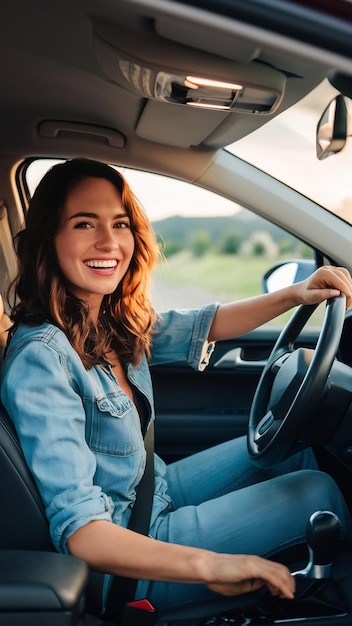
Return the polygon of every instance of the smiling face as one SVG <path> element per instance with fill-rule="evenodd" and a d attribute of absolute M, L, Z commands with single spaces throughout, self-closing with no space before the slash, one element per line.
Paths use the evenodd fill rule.
<path fill-rule="evenodd" d="M 134 250 L 134 238 L 131 230 L 129 217 L 122 203 L 121 197 L 115 186 L 108 180 L 101 178 L 86 178 L 68 193 L 54 242 L 59 265 L 70 285 L 72 291 L 76 297 L 89 303 L 93 312 L 97 315 L 104 295 L 112 293 L 121 281 L 129 266 Z"/>

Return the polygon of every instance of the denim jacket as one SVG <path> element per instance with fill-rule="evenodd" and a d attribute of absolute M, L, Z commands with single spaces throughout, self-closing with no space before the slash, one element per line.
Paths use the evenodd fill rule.
<path fill-rule="evenodd" d="M 2 370 L 1 400 L 15 425 L 27 463 L 35 479 L 45 505 L 53 543 L 58 551 L 67 552 L 67 538 L 80 527 L 94 520 L 108 520 L 123 526 L 127 526 L 135 495 L 135 489 L 143 475 L 145 464 L 145 452 L 139 416 L 134 403 L 122 391 L 109 364 L 86 370 L 63 332 L 49 322 L 36 327 L 20 325 L 10 343 Z M 153 337 L 151 364 L 182 361 L 199 370 L 205 369 L 214 346 L 207 338 L 217 305 L 211 304 L 198 310 L 172 311 L 162 314 L 156 325 L 156 333 Z M 130 381 L 145 396 L 149 422 L 154 419 L 153 395 L 148 362 L 145 356 L 137 367 L 128 364 L 127 375 Z M 160 513 L 171 505 L 164 478 L 166 464 L 155 454 L 155 489 L 151 525 Z"/>

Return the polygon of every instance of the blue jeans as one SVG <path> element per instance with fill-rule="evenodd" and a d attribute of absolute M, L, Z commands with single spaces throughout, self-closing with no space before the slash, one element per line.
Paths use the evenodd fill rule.
<path fill-rule="evenodd" d="M 251 461 L 248 455 L 245 436 L 217 446 L 169 465 L 167 471 L 167 481 L 175 509 L 160 516 L 151 529 L 151 535 L 161 541 L 203 548 L 218 552 L 254 554 L 269 557 L 283 549 L 304 542 L 307 522 L 311 514 L 317 510 L 333 510 L 341 520 L 341 537 L 345 536 L 350 522 L 345 502 L 335 482 L 326 474 L 319 471 L 313 453 L 308 449 L 291 457 L 274 468 L 258 469 Z M 147 594 L 149 599 L 158 607 L 162 608 L 206 600 L 216 595 L 203 585 L 156 582 L 150 582 Z"/>

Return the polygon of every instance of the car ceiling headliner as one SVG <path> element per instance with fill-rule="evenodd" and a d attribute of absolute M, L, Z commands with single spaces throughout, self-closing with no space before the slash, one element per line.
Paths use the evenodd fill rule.
<path fill-rule="evenodd" d="M 0 42 L 1 119 L 0 138 L 0 153 L 15 156 L 93 154 L 103 159 L 127 164 L 147 161 L 156 168 L 164 158 L 177 158 L 187 153 L 187 158 L 205 165 L 218 149 L 253 131 L 273 116 L 243 113 L 196 110 L 181 105 L 147 100 L 116 72 L 120 58 L 127 56 L 161 69 L 174 69 L 178 62 L 192 71 L 194 61 L 207 74 L 215 68 L 231 70 L 231 66 L 254 64 L 260 76 L 261 68 L 275 68 L 286 76 L 285 93 L 277 112 L 282 111 L 307 93 L 324 78 L 331 68 L 346 65 L 346 59 L 303 44 L 299 47 L 294 42 L 274 33 L 270 36 L 259 28 L 209 13 L 200 8 L 163 0 L 50 0 L 14 0 L 1 7 L 2 36 Z"/>

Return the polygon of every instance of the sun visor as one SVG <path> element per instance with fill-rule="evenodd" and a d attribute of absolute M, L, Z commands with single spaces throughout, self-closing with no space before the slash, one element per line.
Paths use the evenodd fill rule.
<path fill-rule="evenodd" d="M 200 145 L 209 134 L 226 118 L 227 114 L 218 112 L 216 115 L 213 111 L 206 110 L 190 109 L 185 111 L 184 108 L 174 104 L 168 106 L 160 102 L 149 100 L 146 104 L 137 124 L 136 133 L 141 138 L 163 144 L 171 145 L 175 147 L 187 148 Z"/>

